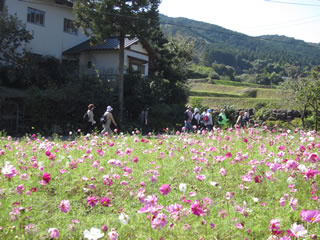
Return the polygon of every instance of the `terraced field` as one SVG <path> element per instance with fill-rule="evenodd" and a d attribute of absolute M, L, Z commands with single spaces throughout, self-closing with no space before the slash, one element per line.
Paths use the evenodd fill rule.
<path fill-rule="evenodd" d="M 215 80 L 216 84 L 212 84 L 199 81 L 189 81 L 190 92 L 189 103 L 199 102 L 200 100 L 201 105 L 216 109 L 220 108 L 226 105 L 231 105 L 237 108 L 252 108 L 258 103 L 262 103 L 271 104 L 276 107 L 282 109 L 288 109 L 287 103 L 285 100 L 286 95 L 291 93 L 285 92 L 279 89 L 269 88 L 263 88 L 263 86 L 247 83 L 242 83 L 229 81 L 219 80 Z"/>

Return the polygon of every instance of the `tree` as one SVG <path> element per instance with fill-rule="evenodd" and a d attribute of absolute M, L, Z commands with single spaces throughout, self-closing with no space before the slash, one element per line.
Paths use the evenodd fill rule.
<path fill-rule="evenodd" d="M 150 31 L 154 26 L 159 25 L 158 16 L 158 7 L 161 1 L 159 0 L 76 0 L 74 5 L 75 23 L 83 28 L 85 32 L 93 43 L 104 41 L 106 39 L 111 36 L 118 36 L 120 44 L 119 57 L 119 97 L 120 123 L 123 119 L 123 104 L 124 82 L 123 78 L 124 70 L 124 49 L 125 37 L 133 38 L 136 37 L 141 38 L 146 37 Z"/>
<path fill-rule="evenodd" d="M 310 73 L 310 77 L 306 78 L 301 78 L 297 80 L 291 82 L 287 81 L 286 83 L 293 91 L 293 97 L 295 101 L 301 112 L 302 109 L 302 120 L 304 126 L 304 121 L 305 113 L 308 107 L 312 108 L 314 114 L 315 124 L 315 130 L 318 131 L 318 119 L 320 104 L 320 66 L 313 68 Z"/>
<path fill-rule="evenodd" d="M 28 31 L 23 23 L 14 15 L 9 15 L 5 7 L 0 14 L 0 61 L 4 62 L 8 64 L 12 64 L 17 66 L 21 66 L 23 58 L 25 52 L 23 48 L 22 49 L 23 44 L 29 42 L 34 37 Z"/>

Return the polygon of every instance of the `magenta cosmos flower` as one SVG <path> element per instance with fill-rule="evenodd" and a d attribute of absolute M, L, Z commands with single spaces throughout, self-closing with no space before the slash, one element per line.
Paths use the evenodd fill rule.
<path fill-rule="evenodd" d="M 48 231 L 48 232 L 50 236 L 50 238 L 54 239 L 58 239 L 59 237 L 59 233 L 58 229 L 54 228 L 50 228 Z"/>
<path fill-rule="evenodd" d="M 160 188 L 160 192 L 162 195 L 166 195 L 170 193 L 171 189 L 170 188 L 170 184 L 163 184 Z"/>
<path fill-rule="evenodd" d="M 44 172 L 46 173 L 43 173 L 42 177 L 43 181 L 47 184 L 51 181 L 51 176 L 48 172 Z"/>
<path fill-rule="evenodd" d="M 60 211 L 66 213 L 70 210 L 70 201 L 68 200 L 62 200 L 59 206 Z"/>
<path fill-rule="evenodd" d="M 191 204 L 191 210 L 194 215 L 201 216 L 204 214 L 204 210 L 202 209 L 202 205 L 201 205 L 199 200 L 196 200 L 195 203 Z"/>
<path fill-rule="evenodd" d="M 101 205 L 105 207 L 113 206 L 109 203 L 111 203 L 109 198 L 102 197 L 100 200 Z"/>
<path fill-rule="evenodd" d="M 97 196 L 89 196 L 87 199 L 87 204 L 91 207 L 93 207 L 97 204 L 98 200 L 96 197 Z"/>

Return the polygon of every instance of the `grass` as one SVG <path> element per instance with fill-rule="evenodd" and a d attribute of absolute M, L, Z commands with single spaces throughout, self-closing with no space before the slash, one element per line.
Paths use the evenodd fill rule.
<path fill-rule="evenodd" d="M 166 134 L 148 137 L 136 135 L 115 135 L 111 138 L 91 135 L 86 137 L 74 135 L 74 140 L 64 141 L 57 139 L 49 140 L 39 136 L 32 136 L 17 140 L 4 136 L 0 138 L 0 169 L 0 239 L 50 239 L 49 228 L 56 228 L 59 232 L 59 239 L 83 239 L 83 232 L 93 227 L 100 229 L 105 224 L 108 228 L 101 239 L 108 239 L 107 234 L 114 228 L 120 239 L 241 239 L 266 239 L 272 235 L 268 225 L 272 219 L 278 219 L 283 236 L 296 222 L 308 230 L 308 236 L 320 234 L 319 223 L 306 223 L 300 216 L 301 209 L 318 209 L 318 202 L 310 198 L 320 194 L 315 185 L 320 181 L 318 173 L 308 179 L 302 169 L 319 169 L 319 161 L 313 162 L 309 160 L 309 153 L 317 153 L 320 139 L 314 132 L 306 133 L 299 131 L 288 133 L 259 129 L 208 132 L 172 135 Z M 61 212 L 60 205 L 62 200 L 68 200 L 71 204 L 67 212 Z M 103 207 L 99 201 L 102 197 L 109 198 L 111 206 Z M 96 197 L 98 201 L 95 206 L 88 205 L 88 197 Z M 171 185 L 166 195 L 160 190 L 166 184 Z M 121 213 L 128 217 L 128 223 L 119 220 Z M 290 163 L 287 159 L 295 159 L 296 168 Z M 298 150 L 303 145 L 306 149 L 303 155 Z M 280 206 L 279 202 L 285 195 L 284 206 Z M 44 173 L 49 173 L 51 180 L 44 178 Z M 17 192 L 17 186 L 23 187 L 22 193 Z M 155 221 L 162 214 L 163 218 L 159 222 Z M 293 185 L 287 185 L 289 176 Z M 183 189 L 180 184 L 186 184 Z"/>

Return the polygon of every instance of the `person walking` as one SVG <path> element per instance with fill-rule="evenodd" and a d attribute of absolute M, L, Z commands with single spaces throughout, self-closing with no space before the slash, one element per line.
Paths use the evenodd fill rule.
<path fill-rule="evenodd" d="M 94 104 L 89 104 L 88 107 L 88 109 L 84 116 L 85 119 L 87 119 L 86 133 L 91 133 L 93 131 L 96 124 L 96 121 L 94 119 L 94 114 L 93 112 L 95 108 Z"/>
<path fill-rule="evenodd" d="M 200 122 L 201 116 L 199 112 L 199 110 L 200 109 L 196 108 L 195 107 L 194 112 L 192 119 L 192 123 L 191 121 L 192 126 L 196 126 L 198 130 L 200 126 Z"/>
<path fill-rule="evenodd" d="M 236 127 L 242 127 L 240 128 L 244 127 L 244 112 L 242 111 L 240 111 L 239 115 L 236 122 Z"/>
<path fill-rule="evenodd" d="M 103 136 L 107 131 L 110 136 L 112 133 L 110 126 L 112 121 L 114 125 L 117 126 L 116 122 L 115 121 L 111 112 L 112 112 L 113 108 L 110 106 L 108 106 L 106 111 L 103 115 L 103 117 L 105 121 L 102 125 L 103 129 L 101 133 Z"/>
<path fill-rule="evenodd" d="M 228 120 L 225 113 L 225 109 L 221 109 L 221 110 L 218 117 L 218 123 L 221 127 L 221 128 L 225 127 Z"/>
<path fill-rule="evenodd" d="M 203 119 L 204 119 L 204 125 L 207 130 L 208 128 L 208 131 L 211 131 L 213 127 L 212 111 L 212 109 L 208 109 L 206 114 L 205 115 Z"/>
<path fill-rule="evenodd" d="M 148 132 L 148 116 L 149 108 L 144 108 L 141 112 L 139 116 L 140 120 L 141 130 L 142 130 L 142 134 L 144 134 Z"/>
<path fill-rule="evenodd" d="M 185 130 L 183 131 L 188 132 L 193 131 L 192 125 L 191 123 L 193 114 L 192 113 L 192 107 L 189 105 L 187 108 L 187 109 L 184 114 L 184 116 Z"/>

